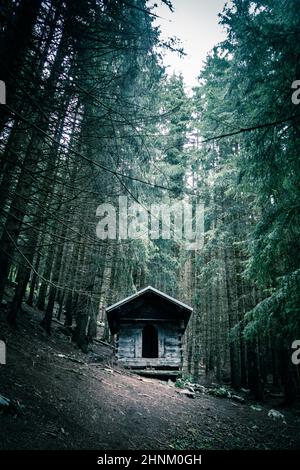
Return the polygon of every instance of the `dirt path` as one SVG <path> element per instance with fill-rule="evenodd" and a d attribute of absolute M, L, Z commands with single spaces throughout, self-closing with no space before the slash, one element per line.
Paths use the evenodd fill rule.
<path fill-rule="evenodd" d="M 251 408 L 249 403 L 244 404 L 236 403 L 231 400 L 202 395 L 194 399 L 179 395 L 178 390 L 164 382 L 152 379 L 143 379 L 120 369 L 114 364 L 110 349 L 99 344 L 94 345 L 88 355 L 79 352 L 57 328 L 51 338 L 47 337 L 38 326 L 38 317 L 25 313 L 18 332 L 12 332 L 7 326 L 2 315 L 0 319 L 0 338 L 7 341 L 7 366 L 0 366 L 0 394 L 19 402 L 23 412 L 18 416 L 0 412 L 0 449 L 171 449 L 254 449 L 300 448 L 300 421 L 291 412 L 284 410 L 286 424 L 281 420 L 274 421 L 267 416 L 268 408 L 256 411 Z"/>

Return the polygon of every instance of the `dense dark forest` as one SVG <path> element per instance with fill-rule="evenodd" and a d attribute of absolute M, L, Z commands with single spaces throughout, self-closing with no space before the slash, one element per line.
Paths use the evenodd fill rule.
<path fill-rule="evenodd" d="M 187 90 L 181 75 L 167 74 L 163 61 L 165 51 L 184 54 L 178 39 L 162 40 L 155 22 L 156 8 L 144 0 L 5 0 L 0 3 L 0 78 L 6 85 L 6 104 L 0 104 L 0 284 L 1 316 L 15 333 L 27 305 L 39 311 L 41 325 L 50 339 L 55 320 L 63 323 L 72 333 L 72 342 L 85 353 L 96 337 L 109 345 L 115 341 L 109 333 L 105 312 L 107 306 L 150 285 L 192 306 L 193 312 L 184 339 L 183 376 L 196 383 L 203 381 L 229 385 L 235 390 L 249 389 L 255 400 L 264 402 L 272 392 L 282 393 L 286 404 L 298 403 L 300 390 L 300 368 L 292 360 L 292 343 L 300 338 L 300 108 L 291 97 L 298 91 L 291 86 L 300 76 L 300 16 L 298 0 L 232 0 L 219 17 L 228 37 L 209 53 L 195 88 Z M 202 248 L 190 250 L 177 238 L 151 240 L 144 237 L 99 239 L 96 234 L 98 205 L 103 204 L 118 206 L 119 196 L 126 196 L 129 204 L 148 210 L 151 204 L 171 204 L 175 199 L 204 204 L 204 242 Z M 166 9 L 173 9 L 171 2 L 163 0 Z"/>

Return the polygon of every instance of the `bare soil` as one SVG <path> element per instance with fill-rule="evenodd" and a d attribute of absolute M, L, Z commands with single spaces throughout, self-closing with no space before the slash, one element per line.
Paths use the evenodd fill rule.
<path fill-rule="evenodd" d="M 48 337 L 38 325 L 42 314 L 33 309 L 26 307 L 19 319 L 19 331 L 12 330 L 6 323 L 4 312 L 0 313 L 0 338 L 7 342 L 7 365 L 0 365 L 0 394 L 20 404 L 20 413 L 0 412 L 0 449 L 81 449 L 116 450 L 135 449 L 141 450 L 174 449 L 300 449 L 300 420 L 293 410 L 281 409 L 287 423 L 267 417 L 270 407 L 264 406 L 260 412 L 251 408 L 251 402 L 240 404 L 229 399 L 217 398 L 205 394 L 193 399 L 179 394 L 177 389 L 160 380 L 142 378 L 118 367 L 114 360 L 111 348 L 95 342 L 86 355 L 78 350 L 66 336 L 59 331 L 59 325 L 54 323 L 53 335 Z"/>

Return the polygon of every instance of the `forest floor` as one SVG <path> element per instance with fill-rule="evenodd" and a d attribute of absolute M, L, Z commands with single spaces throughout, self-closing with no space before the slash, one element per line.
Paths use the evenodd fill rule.
<path fill-rule="evenodd" d="M 237 403 L 230 399 L 212 397 L 205 394 L 192 398 L 178 394 L 180 390 L 157 379 L 142 378 L 122 369 L 115 364 L 110 348 L 95 342 L 87 354 L 80 352 L 59 329 L 59 325 L 55 323 L 52 337 L 47 336 L 39 326 L 40 314 L 27 307 L 25 312 L 19 316 L 19 331 L 13 331 L 6 325 L 4 313 L 0 314 L 0 338 L 5 339 L 7 346 L 7 365 L 0 365 L 0 394 L 17 404 L 18 413 L 0 412 L 0 449 L 96 449 L 100 450 L 151 449 L 283 449 L 300 448 L 300 418 L 290 410 L 281 408 L 280 412 L 284 414 L 285 420 L 268 417 L 269 406 L 262 406 L 261 411 L 251 408 L 251 402 Z"/>

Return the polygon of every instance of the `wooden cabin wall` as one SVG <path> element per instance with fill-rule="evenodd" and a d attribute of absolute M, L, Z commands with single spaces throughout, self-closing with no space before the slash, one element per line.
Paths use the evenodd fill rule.
<path fill-rule="evenodd" d="M 154 366 L 169 366 L 180 367 L 182 363 L 182 343 L 181 339 L 182 331 L 182 327 L 178 322 L 160 323 L 151 322 L 151 324 L 157 328 L 158 332 L 158 352 L 159 358 L 142 358 L 142 332 L 144 327 L 150 323 L 144 322 L 136 322 L 135 324 L 123 322 L 121 321 L 117 344 L 117 359 L 125 365 L 128 364 L 132 365 L 145 366 L 150 364 Z"/>
<path fill-rule="evenodd" d="M 140 327 L 136 326 L 121 324 L 117 342 L 116 347 L 117 345 L 117 359 L 132 358 L 139 357 L 138 344 L 138 338 L 140 334 Z"/>

